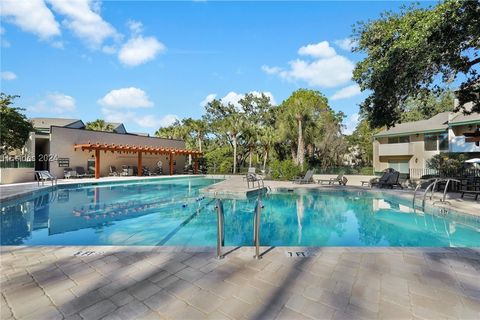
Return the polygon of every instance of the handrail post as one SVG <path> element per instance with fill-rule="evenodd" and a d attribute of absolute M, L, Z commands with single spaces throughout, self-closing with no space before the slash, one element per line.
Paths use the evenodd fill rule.
<path fill-rule="evenodd" d="M 254 220 L 254 225 L 253 223 L 254 229 L 254 236 L 255 254 L 254 258 L 258 260 L 261 259 L 260 250 L 260 218 L 261 210 L 263 207 L 262 200 L 258 199 L 255 207 Z"/>
<path fill-rule="evenodd" d="M 224 257 L 221 252 L 221 247 L 224 246 L 224 212 L 222 200 L 218 199 L 216 200 L 217 220 L 217 249 L 216 251 L 217 259 L 223 259 Z"/>

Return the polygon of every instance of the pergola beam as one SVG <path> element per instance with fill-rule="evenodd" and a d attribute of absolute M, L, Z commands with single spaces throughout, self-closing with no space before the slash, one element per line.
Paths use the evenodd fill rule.
<path fill-rule="evenodd" d="M 169 172 L 172 176 L 174 171 L 173 164 L 173 159 L 175 155 L 192 155 L 195 159 L 195 174 L 198 170 L 198 156 L 202 154 L 202 152 L 194 150 L 155 147 L 147 146 L 142 146 L 120 145 L 111 144 L 91 143 L 89 142 L 84 144 L 74 144 L 74 150 L 80 149 L 83 151 L 95 151 L 95 177 L 96 179 L 100 178 L 100 151 L 104 151 L 134 153 L 138 153 L 137 165 L 138 163 L 138 176 L 142 176 L 143 172 L 142 167 L 142 153 L 156 154 L 161 155 L 169 155 Z"/>

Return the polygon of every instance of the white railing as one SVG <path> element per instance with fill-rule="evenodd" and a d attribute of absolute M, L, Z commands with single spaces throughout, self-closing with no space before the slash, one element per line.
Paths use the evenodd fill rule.
<path fill-rule="evenodd" d="M 451 152 L 480 152 L 480 146 L 475 146 L 477 145 L 473 142 L 465 142 L 465 136 L 456 136 L 451 139 L 449 143 Z"/>

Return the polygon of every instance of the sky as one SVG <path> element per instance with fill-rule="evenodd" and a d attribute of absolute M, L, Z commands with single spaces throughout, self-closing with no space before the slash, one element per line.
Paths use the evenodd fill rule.
<path fill-rule="evenodd" d="M 331 108 L 345 113 L 345 133 L 351 133 L 358 121 L 359 104 L 366 96 L 351 79 L 354 64 L 362 59 L 362 53 L 351 53 L 352 25 L 361 20 L 375 19 L 385 10 L 398 10 L 402 2 L 325 1 L 313 2 L 238 2 L 180 1 L 172 2 L 150 1 L 38 0 L 21 1 L 1 0 L 1 92 L 20 96 L 15 104 L 25 108 L 28 117 L 46 117 L 79 118 L 86 122 L 100 118 L 112 122 L 123 122 L 128 132 L 147 132 L 152 134 L 161 126 L 165 126 L 185 117 L 199 118 L 204 112 L 204 105 L 214 98 L 235 104 L 245 93 L 266 94 L 278 105 L 296 89 L 303 88 L 318 90 L 328 97 Z"/>

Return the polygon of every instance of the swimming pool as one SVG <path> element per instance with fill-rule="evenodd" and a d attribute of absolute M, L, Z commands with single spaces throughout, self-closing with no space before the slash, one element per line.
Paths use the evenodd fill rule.
<path fill-rule="evenodd" d="M 216 246 L 216 216 L 214 199 L 199 197 L 199 189 L 219 181 L 200 177 L 86 185 L 59 186 L 56 190 L 46 191 L 3 203 L 1 209 L 1 245 L 153 245 Z M 278 246 L 413 246 L 472 247 L 480 245 L 480 221 L 478 217 L 447 212 L 438 208 L 430 208 L 425 212 L 413 211 L 409 202 L 392 196 L 385 196 L 380 193 L 336 190 L 328 191 L 310 191 L 300 189 L 295 192 L 277 191 L 264 196 L 260 231 L 261 245 Z M 252 245 L 253 211 L 256 199 L 244 200 L 224 200 L 225 218 L 225 246 Z"/>

